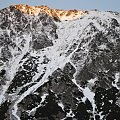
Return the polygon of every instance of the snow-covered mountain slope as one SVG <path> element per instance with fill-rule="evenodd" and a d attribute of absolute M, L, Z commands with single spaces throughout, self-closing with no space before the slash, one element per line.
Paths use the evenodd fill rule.
<path fill-rule="evenodd" d="M 75 20 L 67 21 L 55 22 L 53 18 L 44 13 L 39 14 L 35 16 L 33 15 L 24 14 L 13 6 L 0 10 L 0 71 L 0 120 L 120 120 L 120 83 L 120 14 L 116 12 L 108 12 L 90 11 L 86 14 Z"/>

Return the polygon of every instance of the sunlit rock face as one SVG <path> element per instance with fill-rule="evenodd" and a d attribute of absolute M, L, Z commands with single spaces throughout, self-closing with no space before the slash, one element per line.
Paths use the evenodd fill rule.
<path fill-rule="evenodd" d="M 52 10 L 45 6 L 35 7 L 31 7 L 24 5 L 16 5 L 0 10 L 0 120 L 120 120 L 120 44 L 120 14 L 116 12 L 110 12 L 90 11 L 77 17 L 74 19 L 68 15 L 67 21 L 59 16 L 60 10 Z M 54 18 L 52 12 L 46 13 L 50 11 L 55 11 L 57 20 Z M 79 12 L 75 10 L 76 11 L 68 11 L 71 13 Z M 43 13 L 42 9 L 48 11 Z"/>
<path fill-rule="evenodd" d="M 85 14 L 86 13 L 88 12 L 86 11 L 72 10 L 66 10 L 52 9 L 48 8 L 50 7 L 44 6 L 31 6 L 20 4 L 22 5 L 16 5 L 15 8 L 21 11 L 22 12 L 23 12 L 30 15 L 38 15 L 39 13 L 43 13 L 43 12 L 48 14 L 48 15 L 52 17 L 56 20 L 71 20 L 76 19 Z"/>

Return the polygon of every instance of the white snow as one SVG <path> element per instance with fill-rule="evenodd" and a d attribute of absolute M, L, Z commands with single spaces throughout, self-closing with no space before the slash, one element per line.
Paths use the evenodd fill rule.
<path fill-rule="evenodd" d="M 85 89 L 83 91 L 84 96 L 87 98 L 89 98 L 87 99 L 91 102 L 93 109 L 93 113 L 95 119 L 95 105 L 94 101 L 95 103 L 94 99 L 95 93 L 91 91 L 88 87 L 85 87 Z"/>
<path fill-rule="evenodd" d="M 17 56 L 18 52 L 17 51 L 11 48 L 12 54 L 14 57 L 10 61 L 10 62 L 6 64 L 7 78 L 10 81 L 7 81 L 5 85 L 2 86 L 2 89 L 0 93 L 0 105 L 5 99 L 5 94 L 19 67 L 19 66 L 23 64 L 25 60 L 23 60 L 23 63 L 19 64 L 20 61 L 26 53 L 26 52 L 30 51 L 30 55 L 33 56 L 40 56 L 39 61 L 37 62 L 41 63 L 42 60 L 43 62 L 43 56 L 46 55 L 49 60 L 50 60 L 48 64 L 39 64 L 38 68 L 39 73 L 38 73 L 33 77 L 32 82 L 28 83 L 22 87 L 29 85 L 34 82 L 39 78 L 41 74 L 45 72 L 41 80 L 31 87 L 21 95 L 14 98 L 14 96 L 13 95 L 14 103 L 12 111 L 12 115 L 18 120 L 20 120 L 19 116 L 17 115 L 17 111 L 18 109 L 17 104 L 20 102 L 28 95 L 35 92 L 37 89 L 48 81 L 48 77 L 57 69 L 59 68 L 63 68 L 67 62 L 69 62 L 75 67 L 76 71 L 72 80 L 73 83 L 77 86 L 79 90 L 83 92 L 84 96 L 83 101 L 84 103 L 87 98 L 92 104 L 93 108 L 93 115 L 95 111 L 95 107 L 94 98 L 95 94 L 87 87 L 83 88 L 78 84 L 76 79 L 75 77 L 78 71 L 83 67 L 89 51 L 88 45 L 90 41 L 85 43 L 84 44 L 81 48 L 84 52 L 87 55 L 83 56 L 80 53 L 79 56 L 82 56 L 82 60 L 77 61 L 75 65 L 73 59 L 72 61 L 73 54 L 78 48 L 81 41 L 81 40 L 86 38 L 93 37 L 95 33 L 94 32 L 91 36 L 87 35 L 87 31 L 90 31 L 91 27 L 88 25 L 92 22 L 96 28 L 100 31 L 105 32 L 105 28 L 98 23 L 98 19 L 97 18 L 101 18 L 103 22 L 109 26 L 109 24 L 105 21 L 108 21 L 112 18 L 108 17 L 111 16 L 113 19 L 115 16 L 105 12 L 100 12 L 90 11 L 90 14 L 85 14 L 80 20 L 79 18 L 75 20 L 69 21 L 63 21 L 58 23 L 56 22 L 58 29 L 57 28 L 57 33 L 59 38 L 55 40 L 53 40 L 54 45 L 46 48 L 41 51 L 34 51 L 30 49 L 29 43 L 31 40 L 31 36 L 27 36 L 25 35 L 24 37 L 27 41 L 25 46 L 22 50 L 22 54 Z M 117 83 L 119 78 L 120 78 L 120 74 L 118 73 L 117 73 L 115 78 L 115 84 L 112 85 L 118 88 L 116 84 Z M 70 52 L 72 53 L 67 54 L 67 52 L 73 44 L 73 42 L 77 44 L 75 48 Z M 41 103 L 42 103 L 46 97 L 48 95 L 46 94 L 42 95 L 42 99 Z M 71 116 L 73 117 L 74 115 L 71 110 L 67 115 L 67 116 Z M 107 45 L 102 45 L 98 47 L 101 49 L 105 49 Z M 92 79 L 87 82 L 94 84 L 94 83 L 96 79 Z M 17 38 L 16 40 L 18 47 L 20 42 L 20 38 Z M 38 107 L 34 108 L 30 111 L 27 111 L 30 113 L 34 111 L 38 108 L 41 104 Z M 64 107 L 62 103 L 57 104 L 63 109 Z M 96 16 L 96 18 L 97 19 L 92 19 L 92 18 Z M 117 20 L 120 22 L 119 18 Z"/>
<path fill-rule="evenodd" d="M 0 95 L 0 105 L 5 101 L 5 97 L 2 93 L 2 95 Z"/>
<path fill-rule="evenodd" d="M 63 68 L 67 62 L 69 62 L 71 57 L 74 52 L 74 50 L 67 58 L 65 55 L 65 50 L 66 50 L 68 46 L 68 41 L 71 45 L 72 43 L 73 38 L 78 35 L 74 34 L 72 36 L 72 39 L 68 34 L 68 38 L 65 38 L 66 36 L 66 32 L 64 32 L 65 35 L 63 35 L 59 33 L 61 35 L 60 39 L 58 39 L 55 43 L 54 41 L 54 45 L 50 47 L 44 49 L 44 51 L 40 51 L 40 53 L 36 53 L 36 55 L 40 54 L 40 56 L 42 56 L 46 55 L 50 60 L 49 64 L 46 65 L 46 70 L 44 75 L 40 81 L 31 87 L 20 96 L 19 97 L 15 102 L 14 106 L 12 107 L 14 108 L 12 112 L 14 113 L 14 116 L 16 112 L 17 114 L 17 104 L 28 95 L 33 92 L 38 88 L 48 81 L 48 76 L 49 76 L 58 68 Z M 35 81 L 38 77 L 39 79 L 40 74 L 39 73 L 34 76 L 32 81 Z M 38 69 L 42 71 L 44 67 L 41 64 Z M 69 34 L 74 32 L 74 30 L 71 30 L 71 28 Z M 34 56 L 35 54 L 35 52 L 33 52 Z M 60 27 L 62 26 L 61 24 Z M 32 51 L 31 54 L 32 55 Z M 64 24 L 63 25 L 64 27 Z M 66 27 L 65 28 L 66 30 Z"/>
<path fill-rule="evenodd" d="M 0 93 L 2 96 L 4 96 L 5 93 L 9 87 L 10 84 L 14 77 L 16 72 L 19 67 L 19 63 L 20 61 L 29 49 L 29 43 L 31 39 L 29 36 L 25 36 L 23 37 L 27 39 L 26 46 L 25 48 L 24 46 L 24 48 L 21 55 L 20 54 L 17 58 L 15 57 L 11 59 L 13 60 L 8 61 L 10 62 L 5 65 L 8 67 L 5 68 L 6 72 L 6 78 L 8 81 L 7 80 L 5 85 L 2 85 L 2 89 Z M 2 102 L 5 97 L 0 97 L 0 103 L 1 105 L 1 100 Z"/>
<path fill-rule="evenodd" d="M 101 120 L 102 120 L 104 116 L 103 114 L 102 116 L 102 112 L 99 113 L 100 119 Z"/>
<path fill-rule="evenodd" d="M 86 97 L 87 99 L 88 97 L 88 99 L 92 104 L 94 97 L 95 94 L 93 92 L 92 93 L 88 87 L 85 87 L 84 91 L 83 89 L 83 92 Z"/>
<path fill-rule="evenodd" d="M 120 89 L 117 85 L 118 80 L 119 82 L 120 77 L 120 73 L 119 72 L 115 74 L 115 83 L 113 83 L 111 84 L 119 90 Z"/>
<path fill-rule="evenodd" d="M 68 112 L 66 116 L 67 117 L 74 117 L 75 116 L 71 109 L 70 110 L 69 114 Z"/>
<path fill-rule="evenodd" d="M 102 50 L 103 50 L 107 48 L 108 47 L 104 44 L 101 45 L 97 47 Z"/>
<path fill-rule="evenodd" d="M 63 109 L 61 110 L 64 110 L 64 106 L 61 101 L 60 103 L 59 101 L 58 105 Z"/>
<path fill-rule="evenodd" d="M 45 100 L 45 99 L 48 95 L 49 94 L 45 94 L 41 97 L 42 99 L 39 105 L 31 110 L 27 111 L 29 114 L 30 115 L 36 111 L 36 109 L 40 107 Z"/>
<path fill-rule="evenodd" d="M 96 83 L 94 82 L 98 79 L 96 78 L 88 80 L 89 83 L 94 84 Z"/>
<path fill-rule="evenodd" d="M 19 116 L 15 113 L 18 113 L 16 112 L 17 110 L 17 106 L 16 104 L 12 110 L 12 114 L 17 120 L 21 120 Z"/>

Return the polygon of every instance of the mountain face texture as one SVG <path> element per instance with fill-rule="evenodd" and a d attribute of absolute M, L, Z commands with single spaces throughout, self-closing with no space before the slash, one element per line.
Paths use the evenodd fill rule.
<path fill-rule="evenodd" d="M 120 120 L 120 13 L 108 11 L 110 12 L 90 11 L 86 12 L 75 19 L 68 15 L 66 19 L 62 19 L 56 20 L 52 14 L 51 16 L 46 12 L 39 12 L 39 14 L 28 14 L 20 9 L 19 6 L 10 6 L 10 7 L 0 10 L 0 120 Z"/>

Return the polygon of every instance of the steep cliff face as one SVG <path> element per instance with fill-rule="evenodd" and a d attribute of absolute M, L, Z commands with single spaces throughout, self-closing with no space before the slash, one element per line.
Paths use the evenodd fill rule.
<path fill-rule="evenodd" d="M 30 14 L 26 14 L 29 10 L 24 12 L 19 4 L 18 6 L 13 6 L 0 10 L 0 120 L 75 120 L 119 120 L 120 108 L 120 37 L 120 14 L 116 12 L 110 12 L 90 11 L 83 15 L 69 21 L 65 21 L 61 19 L 58 23 L 52 16 L 43 12 L 39 12 L 34 15 L 30 11 Z M 48 9 L 48 7 L 43 7 L 44 9 Z"/>

